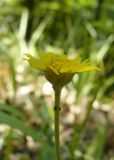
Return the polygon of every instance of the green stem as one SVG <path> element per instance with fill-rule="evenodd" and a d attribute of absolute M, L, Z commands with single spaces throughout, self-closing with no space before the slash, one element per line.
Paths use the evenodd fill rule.
<path fill-rule="evenodd" d="M 59 129 L 59 119 L 60 105 L 60 101 L 61 89 L 56 88 L 55 90 L 54 88 L 55 94 L 55 109 L 54 107 L 55 115 L 55 122 L 54 120 L 55 126 L 55 142 L 56 156 L 56 160 L 61 160 L 60 151 L 60 144 Z"/>

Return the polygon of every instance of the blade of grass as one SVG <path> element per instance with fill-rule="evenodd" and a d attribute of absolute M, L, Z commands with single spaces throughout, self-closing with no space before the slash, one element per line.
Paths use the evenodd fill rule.
<path fill-rule="evenodd" d="M 38 27 L 33 33 L 31 39 L 29 43 L 29 46 L 34 46 L 35 44 L 38 40 L 42 34 L 47 25 L 50 21 L 52 17 L 53 16 L 49 16 L 45 18 L 44 18 L 42 22 L 40 23 Z"/>
<path fill-rule="evenodd" d="M 109 49 L 114 40 L 114 36 L 112 33 L 104 43 L 100 50 L 97 54 L 96 58 L 98 63 L 101 63 L 105 55 Z"/>
<path fill-rule="evenodd" d="M 34 140 L 39 141 L 41 140 L 41 136 L 36 132 L 38 131 L 35 131 L 35 130 L 28 127 L 27 127 L 23 121 L 19 120 L 11 115 L 5 114 L 7 113 L 0 112 L 0 120 L 1 122 L 6 124 L 12 127 L 13 128 L 19 129 L 20 131 L 26 135 L 27 135 L 31 136 Z"/>
<path fill-rule="evenodd" d="M 0 110 L 11 113 L 12 114 L 18 118 L 22 118 L 20 119 L 25 120 L 24 115 L 19 111 L 18 110 L 15 106 L 11 105 L 8 105 L 4 103 L 0 103 Z"/>
<path fill-rule="evenodd" d="M 108 122 L 106 117 L 106 122 L 103 122 L 105 123 L 101 125 L 101 124 L 98 126 L 98 130 L 91 144 L 87 149 L 86 155 L 92 157 L 94 157 L 95 160 L 99 160 L 103 159 L 103 152 L 105 144 L 107 129 L 108 131 Z"/>

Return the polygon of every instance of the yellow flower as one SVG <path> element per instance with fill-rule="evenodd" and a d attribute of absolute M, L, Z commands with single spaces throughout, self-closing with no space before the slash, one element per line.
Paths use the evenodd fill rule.
<path fill-rule="evenodd" d="M 66 57 L 68 56 L 62 55 L 62 56 L 54 54 L 55 53 L 46 53 L 42 55 L 40 55 L 38 59 L 34 58 L 32 55 L 28 54 L 24 55 L 26 56 L 25 58 L 29 63 L 32 67 L 42 71 L 49 82 L 50 81 L 52 83 L 53 87 L 59 87 L 61 88 L 66 84 L 71 81 L 72 78 L 74 74 L 81 72 L 84 72 L 94 70 L 98 70 L 98 68 L 90 65 L 90 61 L 89 60 L 83 61 L 85 62 L 80 63 L 80 58 L 70 59 Z"/>

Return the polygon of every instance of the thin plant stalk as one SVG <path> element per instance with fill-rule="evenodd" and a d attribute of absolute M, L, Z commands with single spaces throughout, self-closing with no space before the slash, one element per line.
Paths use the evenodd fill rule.
<path fill-rule="evenodd" d="M 54 118 L 55 133 L 55 144 L 56 156 L 56 160 L 61 160 L 60 147 L 60 143 L 59 128 L 59 118 L 60 114 L 59 116 L 60 112 L 60 101 L 61 89 L 57 89 L 59 88 L 55 89 L 54 88 L 55 94 L 55 105 L 54 109 L 55 113 L 54 111 L 55 115 L 54 116 L 55 120 Z"/>

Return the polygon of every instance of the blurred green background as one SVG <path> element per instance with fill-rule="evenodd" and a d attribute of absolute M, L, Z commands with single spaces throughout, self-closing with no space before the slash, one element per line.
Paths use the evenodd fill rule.
<path fill-rule="evenodd" d="M 54 139 L 54 117 L 53 112 L 54 98 L 53 91 L 50 84 L 45 79 L 41 73 L 29 67 L 29 65 L 23 59 L 25 53 L 30 53 L 35 55 L 39 52 L 52 52 L 60 54 L 65 54 L 71 57 L 81 56 L 83 61 L 89 58 L 92 62 L 92 63 L 100 68 L 100 72 L 93 72 L 85 73 L 74 76 L 73 81 L 63 88 L 61 99 L 61 108 L 62 106 L 60 124 L 61 146 L 62 160 L 114 160 L 114 91 L 114 9 L 113 0 L 29 0 L 0 0 L 0 160 L 55 160 Z"/>

